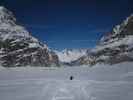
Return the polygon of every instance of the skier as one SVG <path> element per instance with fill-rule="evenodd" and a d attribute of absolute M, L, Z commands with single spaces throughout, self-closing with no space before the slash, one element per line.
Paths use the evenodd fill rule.
<path fill-rule="evenodd" d="M 70 76 L 70 80 L 73 80 L 75 78 L 72 76 Z"/>

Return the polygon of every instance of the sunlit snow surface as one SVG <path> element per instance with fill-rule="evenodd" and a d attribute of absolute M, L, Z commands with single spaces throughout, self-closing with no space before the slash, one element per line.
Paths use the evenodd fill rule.
<path fill-rule="evenodd" d="M 59 68 L 53 68 L 49 69 L 41 68 L 18 68 L 8 69 L 0 68 L 0 100 L 133 100 L 133 63 L 124 63 L 117 65 L 113 66 L 101 65 L 94 66 L 93 68 L 85 67 L 79 67 Z M 69 80 L 70 75 L 74 76 L 74 80 Z"/>

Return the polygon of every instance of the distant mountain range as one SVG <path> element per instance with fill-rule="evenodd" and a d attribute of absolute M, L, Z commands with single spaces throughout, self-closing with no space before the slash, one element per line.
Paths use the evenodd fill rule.
<path fill-rule="evenodd" d="M 127 61 L 133 61 L 133 15 L 130 16 L 119 25 L 117 25 L 113 28 L 111 32 L 107 33 L 100 39 L 98 43 L 99 43 L 95 48 L 91 49 L 66 49 L 62 51 L 58 51 L 49 49 L 47 45 L 43 43 L 42 43 L 37 39 L 21 25 L 19 25 L 14 16 L 12 12 L 3 7 L 0 7 L 0 65 L 5 67 L 32 66 L 58 66 L 63 64 L 64 65 L 72 65 L 70 66 L 77 65 L 93 65 L 98 63 L 113 64 L 119 63 Z"/>
<path fill-rule="evenodd" d="M 55 52 L 58 56 L 60 63 L 64 64 L 65 65 L 71 65 L 71 61 L 72 62 L 76 60 L 83 56 L 85 56 L 89 50 L 87 49 L 65 49 L 61 51 L 55 51 Z"/>

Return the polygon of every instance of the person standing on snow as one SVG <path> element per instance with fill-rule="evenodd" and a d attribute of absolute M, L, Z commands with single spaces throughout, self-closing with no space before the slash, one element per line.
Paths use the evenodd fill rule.
<path fill-rule="evenodd" d="M 72 76 L 70 76 L 70 80 L 73 80 L 75 78 Z"/>

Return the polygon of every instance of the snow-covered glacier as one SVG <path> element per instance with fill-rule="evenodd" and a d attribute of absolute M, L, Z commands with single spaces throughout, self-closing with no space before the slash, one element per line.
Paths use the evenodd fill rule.
<path fill-rule="evenodd" d="M 126 63 L 117 64 L 112 66 L 106 65 L 96 65 L 92 67 L 92 68 L 88 66 L 72 67 L 65 67 L 57 68 L 53 67 L 49 68 L 39 67 L 30 67 L 24 68 L 26 67 L 18 68 L 0 68 L 0 100 L 132 100 L 133 96 L 133 63 L 132 63 L 124 62 Z M 73 80 L 69 80 L 70 75 L 71 76 L 75 77 L 74 78 Z"/>

